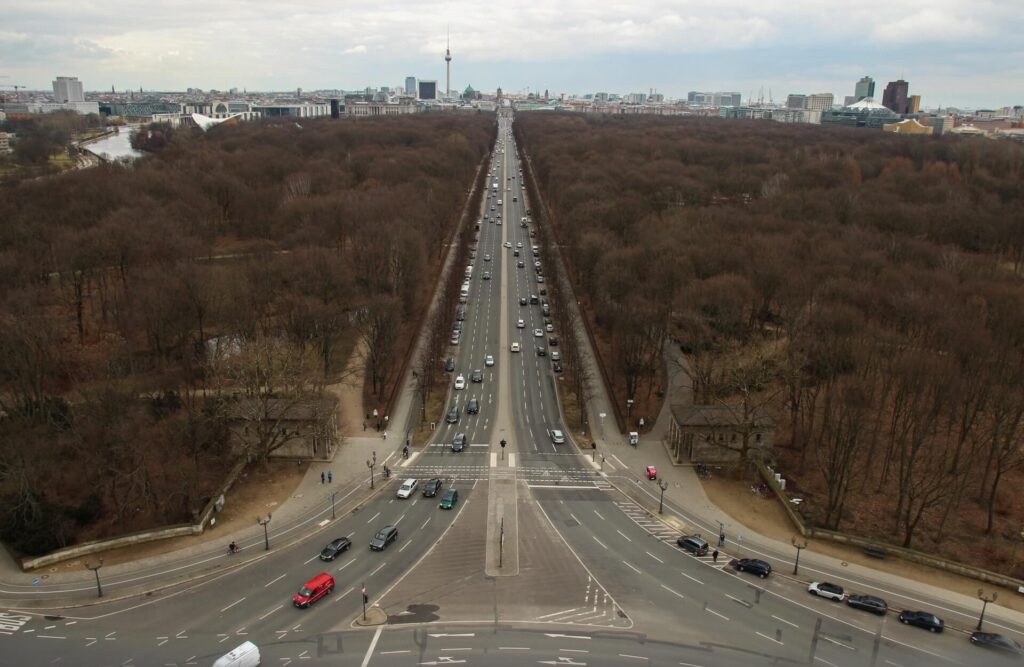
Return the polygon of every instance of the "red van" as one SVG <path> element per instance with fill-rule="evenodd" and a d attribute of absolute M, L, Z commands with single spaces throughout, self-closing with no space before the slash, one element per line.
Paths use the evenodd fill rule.
<path fill-rule="evenodd" d="M 320 573 L 304 585 L 293 597 L 293 602 L 296 607 L 303 608 L 307 608 L 313 603 L 326 595 L 331 593 L 335 584 L 335 580 L 331 575 L 324 573 Z"/>

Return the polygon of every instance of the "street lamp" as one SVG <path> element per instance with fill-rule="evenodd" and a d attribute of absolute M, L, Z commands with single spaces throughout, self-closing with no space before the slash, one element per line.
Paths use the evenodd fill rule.
<path fill-rule="evenodd" d="M 332 520 L 336 519 L 335 510 L 335 505 L 336 491 L 332 491 L 329 495 L 331 500 L 332 506 Z"/>
<path fill-rule="evenodd" d="M 96 579 L 96 583 L 97 587 L 98 597 L 103 597 L 102 587 L 101 586 L 98 571 L 102 567 L 104 559 L 100 558 L 98 564 L 94 567 L 90 566 L 89 561 L 84 562 L 86 569 L 94 572 Z"/>
<path fill-rule="evenodd" d="M 634 401 L 632 398 L 626 400 L 627 408 L 627 423 L 631 416 L 631 412 Z"/>
<path fill-rule="evenodd" d="M 985 597 L 983 589 L 978 589 L 978 597 L 983 603 L 983 605 L 976 629 L 977 631 L 981 631 L 986 608 L 988 603 L 993 602 L 997 599 L 997 592 L 992 591 L 991 597 Z"/>
<path fill-rule="evenodd" d="M 373 468 L 375 467 L 377 458 L 375 450 L 372 453 L 372 461 L 367 459 L 366 464 L 370 472 L 370 482 L 371 490 L 374 489 L 374 479 Z"/>
<path fill-rule="evenodd" d="M 807 548 L 808 544 L 807 540 L 798 541 L 795 535 L 791 539 L 791 544 L 796 548 L 797 552 L 796 560 L 795 560 L 793 573 L 795 576 L 798 572 L 798 568 L 799 564 L 800 554 L 803 549 Z"/>
<path fill-rule="evenodd" d="M 659 480 L 659 487 L 661 490 L 659 506 L 659 514 L 663 513 L 664 494 L 668 487 L 668 483 L 664 480 Z"/>
<path fill-rule="evenodd" d="M 257 516 L 257 523 L 264 528 L 265 536 L 265 550 L 269 550 L 269 536 L 267 527 L 270 522 L 272 517 L 271 513 L 268 512 L 267 518 L 263 520 Z"/>

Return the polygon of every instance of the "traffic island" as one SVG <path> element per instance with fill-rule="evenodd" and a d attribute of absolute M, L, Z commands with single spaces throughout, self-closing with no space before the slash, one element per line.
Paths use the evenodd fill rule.
<path fill-rule="evenodd" d="M 365 616 L 365 620 L 362 614 L 358 615 L 355 621 L 356 626 L 374 626 L 386 624 L 388 620 L 387 614 L 383 611 L 379 605 L 372 605 L 366 609 Z"/>

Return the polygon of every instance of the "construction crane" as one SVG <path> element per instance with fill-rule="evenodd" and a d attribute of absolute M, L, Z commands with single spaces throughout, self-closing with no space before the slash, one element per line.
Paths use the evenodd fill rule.
<path fill-rule="evenodd" d="M 16 100 L 20 100 L 20 90 L 26 88 L 26 86 L 19 84 L 0 84 L 0 88 L 12 88 L 15 90 Z M 5 97 L 3 101 L 7 101 Z"/>

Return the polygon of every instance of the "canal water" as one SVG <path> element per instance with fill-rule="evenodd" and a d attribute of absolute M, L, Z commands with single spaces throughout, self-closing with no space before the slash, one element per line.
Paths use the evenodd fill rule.
<path fill-rule="evenodd" d="M 130 135 L 136 126 L 121 126 L 118 132 L 93 143 L 87 144 L 84 148 L 109 160 L 114 160 L 122 158 L 137 159 L 144 154 L 133 149 L 130 144 Z"/>

